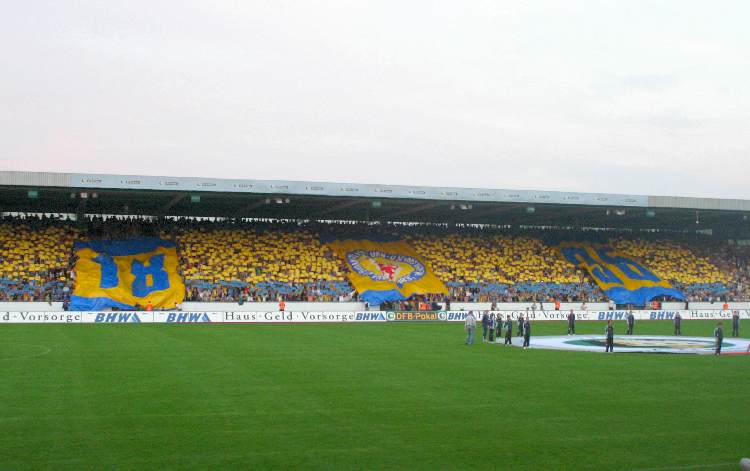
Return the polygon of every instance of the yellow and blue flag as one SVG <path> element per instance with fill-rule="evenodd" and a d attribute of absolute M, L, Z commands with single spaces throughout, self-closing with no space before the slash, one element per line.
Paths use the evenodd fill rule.
<path fill-rule="evenodd" d="M 637 262 L 606 247 L 595 247 L 587 244 L 575 243 L 565 243 L 560 245 L 559 249 L 563 257 L 572 264 L 585 269 L 609 298 L 619 304 L 628 304 L 643 305 L 647 302 L 659 296 L 668 296 L 678 299 L 684 299 L 684 295 L 679 291 L 673 288 L 669 282 L 660 278 L 656 274 Z"/>
<path fill-rule="evenodd" d="M 172 309 L 185 298 L 185 287 L 178 271 L 178 260 L 175 243 L 154 237 L 143 237 L 125 240 L 100 240 L 76 243 L 74 249 L 77 259 L 75 267 L 77 279 L 72 297 L 70 310 L 92 311 L 115 307 L 123 309 L 135 309 L 136 305 L 144 307 L 150 302 L 155 309 Z"/>
<path fill-rule="evenodd" d="M 367 239 L 346 239 L 333 241 L 328 244 L 347 264 L 350 270 L 348 277 L 354 287 L 360 294 L 362 299 L 371 304 L 380 304 L 385 301 L 406 300 L 414 294 L 440 293 L 447 294 L 447 288 L 432 272 L 421 257 L 416 253 L 410 245 L 403 241 L 380 242 Z"/>

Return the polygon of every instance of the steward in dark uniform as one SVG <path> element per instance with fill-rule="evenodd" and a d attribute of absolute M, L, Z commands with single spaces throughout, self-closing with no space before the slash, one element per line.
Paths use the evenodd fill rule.
<path fill-rule="evenodd" d="M 734 310 L 732 317 L 732 336 L 734 337 L 738 337 L 739 335 L 739 315 L 738 311 Z"/>
<path fill-rule="evenodd" d="M 513 322 L 510 315 L 508 315 L 505 324 L 506 328 L 505 337 L 505 345 L 512 345 L 512 338 Z"/>
<path fill-rule="evenodd" d="M 674 321 L 674 335 L 678 336 L 681 335 L 681 316 L 679 312 L 675 314 Z"/>
<path fill-rule="evenodd" d="M 634 316 L 632 311 L 631 310 L 627 316 L 627 335 L 633 335 L 634 322 L 635 320 Z"/>
<path fill-rule="evenodd" d="M 526 318 L 523 325 L 523 336 L 524 340 L 523 345 L 524 348 L 528 348 L 530 344 L 530 338 L 531 330 L 530 319 Z"/>
<path fill-rule="evenodd" d="M 495 338 L 495 324 L 496 320 L 494 314 L 490 314 L 488 322 L 488 338 L 489 342 L 494 342 Z"/>
<path fill-rule="evenodd" d="M 502 329 L 504 321 L 501 315 L 502 314 L 497 314 L 496 321 L 496 332 L 495 337 L 498 342 L 502 337 Z"/>
<path fill-rule="evenodd" d="M 612 320 L 609 320 L 605 331 L 606 335 L 605 352 L 613 352 L 613 343 L 614 329 L 613 325 Z"/>
<path fill-rule="evenodd" d="M 486 342 L 487 338 L 489 319 L 488 313 L 485 311 L 482 316 L 481 320 L 482 326 L 482 330 L 483 342 Z"/>
<path fill-rule="evenodd" d="M 523 331 L 524 319 L 523 314 L 520 314 L 517 323 L 518 321 L 518 336 L 522 336 L 523 335 Z"/>
<path fill-rule="evenodd" d="M 715 350 L 715 355 L 719 355 L 721 354 L 721 350 L 723 339 L 723 331 L 722 324 L 719 322 L 716 327 L 714 332 L 716 349 Z"/>
<path fill-rule="evenodd" d="M 575 333 L 575 315 L 573 311 L 574 310 L 571 310 L 567 317 L 568 325 L 568 335 L 574 335 Z"/>

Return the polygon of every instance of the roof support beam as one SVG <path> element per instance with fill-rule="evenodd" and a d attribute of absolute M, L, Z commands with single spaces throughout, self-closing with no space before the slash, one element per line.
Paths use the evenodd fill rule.
<path fill-rule="evenodd" d="M 391 218 L 415 213 L 435 208 L 447 204 L 444 202 L 440 202 L 436 203 L 428 203 L 420 205 L 415 207 L 411 207 L 388 215 L 389 218 Z"/>
<path fill-rule="evenodd" d="M 367 199 L 356 199 L 354 200 L 346 201 L 339 204 L 330 208 L 315 214 L 311 216 L 311 219 L 318 219 L 322 216 L 337 212 L 344 209 L 358 205 L 364 203 L 371 201 Z"/>
<path fill-rule="evenodd" d="M 261 198 L 237 211 L 232 217 L 234 219 L 238 218 L 245 217 L 252 213 L 252 211 L 258 208 L 266 205 L 266 198 Z"/>
<path fill-rule="evenodd" d="M 174 206 L 181 201 L 188 195 L 185 194 L 179 194 L 175 196 L 166 204 L 160 210 L 161 213 L 164 214 Z"/>
<path fill-rule="evenodd" d="M 473 222 L 478 223 L 484 222 L 486 223 L 497 224 L 497 221 L 485 222 L 487 221 L 480 221 L 481 218 L 485 218 L 491 216 L 498 216 L 519 208 L 521 206 L 514 204 L 508 204 L 504 205 L 499 205 L 471 214 L 471 218 Z"/>

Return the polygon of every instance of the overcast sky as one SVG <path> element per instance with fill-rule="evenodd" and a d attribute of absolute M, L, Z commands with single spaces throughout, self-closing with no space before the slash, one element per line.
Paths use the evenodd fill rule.
<path fill-rule="evenodd" d="M 182 1 L 25 0 L 4 2 L 0 19 L 0 170 L 60 171 L 460 186 L 750 198 L 750 1 L 656 0 L 423 1 L 419 0 Z"/>

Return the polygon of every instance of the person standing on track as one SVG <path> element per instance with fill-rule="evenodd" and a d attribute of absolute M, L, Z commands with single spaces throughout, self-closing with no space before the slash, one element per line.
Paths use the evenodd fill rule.
<path fill-rule="evenodd" d="M 488 329 L 489 323 L 489 316 L 487 311 L 485 311 L 482 316 L 481 322 L 482 324 L 482 330 L 483 342 L 486 342 L 487 338 Z"/>
<path fill-rule="evenodd" d="M 716 327 L 714 331 L 716 350 L 715 348 L 715 355 L 720 355 L 722 346 L 723 338 L 723 332 L 722 323 L 718 322 Z"/>
<path fill-rule="evenodd" d="M 513 323 L 512 319 L 510 315 L 507 315 L 507 319 L 505 323 L 506 332 L 505 333 L 505 341 L 504 346 L 512 345 L 512 337 Z"/>
<path fill-rule="evenodd" d="M 496 316 L 496 332 L 495 339 L 496 337 L 496 342 L 499 342 L 502 337 L 502 329 L 504 321 L 501 314 L 499 312 Z"/>
<path fill-rule="evenodd" d="M 607 324 L 605 331 L 606 337 L 605 348 L 605 352 L 613 353 L 613 340 L 614 332 L 613 321 L 610 319 Z"/>
<path fill-rule="evenodd" d="M 674 335 L 676 336 L 680 336 L 681 334 L 681 316 L 679 312 L 678 311 L 675 315 L 674 320 Z"/>
<path fill-rule="evenodd" d="M 475 334 L 476 328 L 476 319 L 473 313 L 473 311 L 469 311 L 466 317 L 465 322 L 465 332 L 467 333 L 467 337 L 465 341 L 465 345 L 469 346 L 473 345 L 474 341 Z"/>
<path fill-rule="evenodd" d="M 495 339 L 495 324 L 496 320 L 494 314 L 489 314 L 488 327 L 488 342 L 493 343 Z"/>
<path fill-rule="evenodd" d="M 518 335 L 519 337 L 523 335 L 523 332 L 524 318 L 523 314 L 519 314 L 518 323 Z M 528 316 L 528 307 L 527 309 L 527 318 Z"/>
<path fill-rule="evenodd" d="M 633 313 L 632 310 L 628 313 L 627 318 L 627 335 L 633 335 L 633 331 L 635 318 Z"/>
<path fill-rule="evenodd" d="M 524 340 L 523 345 L 524 349 L 525 349 L 529 348 L 530 344 L 531 327 L 530 320 L 528 317 L 524 320 L 523 327 L 523 338 Z"/>
<path fill-rule="evenodd" d="M 568 335 L 575 335 L 575 315 L 573 310 L 571 309 L 567 317 L 568 325 Z"/>
<path fill-rule="evenodd" d="M 732 336 L 734 337 L 738 337 L 739 335 L 739 311 L 735 310 L 732 315 Z"/>

